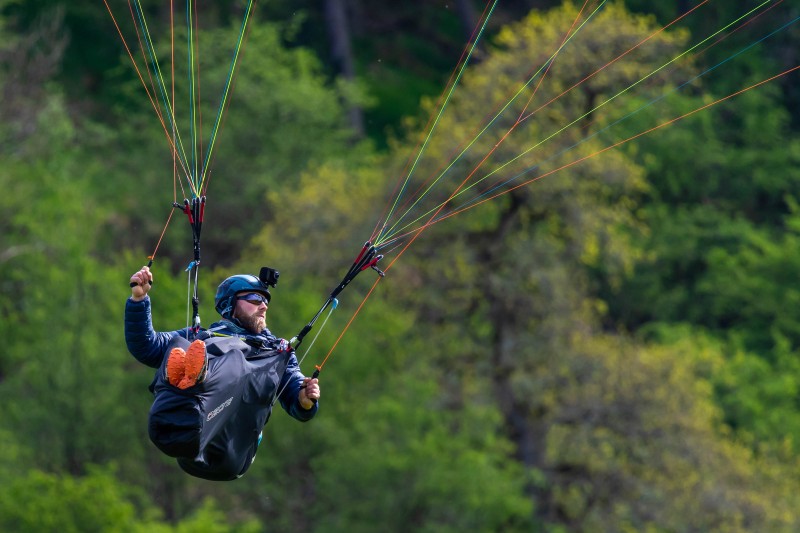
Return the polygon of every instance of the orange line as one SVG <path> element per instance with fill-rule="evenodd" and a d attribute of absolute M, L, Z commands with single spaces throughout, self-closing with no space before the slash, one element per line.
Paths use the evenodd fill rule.
<path fill-rule="evenodd" d="M 473 168 L 467 177 L 433 216 L 435 217 L 445 204 L 458 194 L 458 192 L 481 167 L 485 162 L 499 147 L 518 125 L 525 120 L 522 116 L 530 104 L 550 69 L 555 61 L 555 55 L 550 61 L 545 71 L 538 81 L 537 85 L 532 94 L 525 105 L 516 121 L 479 163 Z M 573 22 L 571 26 L 564 36 L 560 45 L 556 49 L 556 55 L 563 46 L 577 23 L 590 0 L 586 0 Z M 438 171 L 427 178 L 406 201 L 401 208 L 402 211 L 412 200 L 438 173 L 439 177 L 437 180 L 444 175 Z M 440 171 L 448 165 L 443 164 L 439 169 Z M 451 154 L 451 156 L 457 152 L 457 147 Z"/>
<path fill-rule="evenodd" d="M 590 158 L 603 153 L 659 129 L 672 124 L 715 105 L 788 74 L 799 69 L 800 69 L 800 64 L 776 75 L 726 96 L 644 131 L 620 141 L 603 149 L 586 156 L 517 185 L 509 189 L 486 198 L 472 205 L 452 212 L 443 217 L 432 222 L 431 225 L 439 222 L 477 206 L 489 200 L 493 199 L 548 176 L 582 162 Z M 428 225 L 426 225 L 414 231 L 420 231 Z M 406 250 L 407 246 L 399 253 L 401 254 Z"/>
<path fill-rule="evenodd" d="M 177 150 L 171 138 L 158 106 L 150 92 L 131 51 L 107 1 L 108 0 L 103 0 L 106 7 L 118 32 L 124 47 L 132 62 L 134 68 L 157 115 L 170 145 L 173 149 Z M 189 172 L 184 166 L 181 160 L 181 166 L 185 172 Z"/>
<path fill-rule="evenodd" d="M 154 259 L 158 250 L 174 213 L 174 209 L 170 209 L 170 213 L 164 227 L 155 247 L 150 257 L 152 259 Z"/>
<path fill-rule="evenodd" d="M 201 195 L 206 195 L 209 187 L 212 175 L 211 170 L 216 157 L 217 151 L 212 153 L 209 159 L 204 172 L 204 183 L 201 191 Z M 240 49 L 241 50 L 239 63 L 240 65 L 247 49 L 245 45 L 249 37 L 253 24 L 248 22 Z M 217 134 L 221 133 L 225 125 L 229 107 L 229 105 L 223 107 L 219 125 L 217 130 Z M 240 69 L 235 69 L 232 75 L 230 86 L 230 91 L 231 99 L 233 94 L 237 75 Z M 251 11 L 251 18 L 256 11 L 258 4 L 258 0 L 253 0 Z"/>
<path fill-rule="evenodd" d="M 671 26 L 690 14 L 697 9 L 711 0 L 702 0 L 704 1 L 666 25 L 661 28 L 603 66 L 587 76 L 547 102 L 522 119 L 526 120 L 548 105 L 559 99 L 567 93 L 593 77 L 597 74 L 634 50 Z"/>
<path fill-rule="evenodd" d="M 463 49 L 454 69 L 452 71 L 449 78 L 442 91 L 439 95 L 434 109 L 440 109 L 443 101 L 461 65 L 465 58 L 478 31 L 478 29 L 482 24 L 492 2 L 492 0 L 488 0 L 484 7 L 484 9 Z M 369 240 L 373 242 L 379 233 L 380 226 L 390 209 L 392 201 L 405 178 L 411 165 L 415 154 L 418 154 L 424 141 L 420 140 L 406 161 L 405 166 L 395 185 L 394 189 L 387 202 L 382 213 L 376 223 L 371 236 Z M 428 131 L 437 113 L 435 112 L 428 117 L 428 122 L 422 131 Z M 419 187 L 421 188 L 426 184 L 424 183 Z M 406 203 L 401 208 L 405 207 Z"/>
<path fill-rule="evenodd" d="M 441 218 L 428 223 L 415 231 L 416 235 L 398 254 L 384 271 L 387 272 L 407 249 L 410 245 L 423 230 L 432 225 L 495 198 L 577 164 L 652 132 L 675 123 L 696 113 L 711 107 L 795 71 L 800 70 L 800 64 L 792 68 L 714 101 L 649 129 L 627 138 L 596 152 L 522 183 L 503 192 L 496 194 L 468 207 L 452 212 Z M 358 308 L 324 359 L 323 365 L 328 359 L 351 324 L 363 307 L 375 288 L 382 278 L 379 277 L 362 301 Z"/>
<path fill-rule="evenodd" d="M 316 367 L 320 372 L 341 340 L 365 304 L 367 300 L 373 292 L 379 283 L 383 278 L 379 276 L 363 299 L 361 303 L 356 310 L 328 352 L 321 364 Z"/>

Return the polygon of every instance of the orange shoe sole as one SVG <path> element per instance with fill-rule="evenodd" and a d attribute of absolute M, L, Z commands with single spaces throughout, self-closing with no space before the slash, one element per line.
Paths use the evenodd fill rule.
<path fill-rule="evenodd" d="M 186 353 L 181 347 L 176 347 L 171 350 L 168 359 L 166 369 L 167 379 L 173 386 L 177 386 L 184 379 L 185 373 L 185 363 Z"/>
<path fill-rule="evenodd" d="M 204 342 L 200 340 L 196 340 L 191 343 L 186 352 L 184 366 L 184 375 L 182 380 L 177 385 L 179 388 L 184 389 L 195 385 L 202 378 L 206 365 L 206 347 Z"/>

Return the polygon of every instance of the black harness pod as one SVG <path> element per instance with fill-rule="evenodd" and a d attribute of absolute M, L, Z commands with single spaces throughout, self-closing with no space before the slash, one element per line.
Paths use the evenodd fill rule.
<path fill-rule="evenodd" d="M 252 346 L 237 337 L 213 337 L 205 340 L 208 357 L 206 378 L 194 386 L 183 390 L 171 385 L 166 378 L 166 356 L 152 386 L 155 398 L 150 410 L 148 426 L 150 439 L 162 452 L 178 459 L 179 466 L 190 475 L 209 480 L 231 480 L 242 476 L 254 460 L 262 430 L 270 416 L 273 404 L 292 351 Z M 191 344 L 186 338 L 177 337 L 168 348 L 181 347 L 185 349 Z"/>

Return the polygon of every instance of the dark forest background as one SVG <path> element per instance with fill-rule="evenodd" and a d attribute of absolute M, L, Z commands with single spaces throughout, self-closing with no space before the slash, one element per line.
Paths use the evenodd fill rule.
<path fill-rule="evenodd" d="M 129 278 L 157 248 L 152 293 L 155 328 L 166 331 L 186 326 L 191 233 L 180 211 L 159 240 L 176 197 L 169 145 L 103 1 L 0 0 L 0 402 L 0 529 L 7 531 L 307 531 L 788 532 L 800 530 L 800 209 L 800 84 L 797 70 L 740 93 L 800 64 L 800 1 L 652 2 L 610 1 L 563 47 L 540 86 L 531 83 L 487 135 L 470 144 L 483 120 L 504 105 L 559 46 L 584 2 L 500 1 L 420 160 L 408 190 L 415 190 L 469 145 L 448 176 L 450 190 L 434 191 L 420 213 L 439 203 L 491 152 L 484 168 L 506 178 L 531 167 L 546 177 L 519 188 L 503 182 L 504 195 L 428 228 L 389 271 L 323 367 L 321 412 L 306 425 L 275 411 L 252 469 L 237 482 L 213 483 L 189 477 L 149 442 L 146 429 L 152 373 L 127 354 L 121 328 Z M 212 323 L 215 286 L 227 275 L 273 266 L 282 272 L 267 319 L 272 332 L 290 338 L 309 320 L 362 246 L 417 152 L 486 4 L 476 1 L 273 0 L 256 3 L 211 170 L 198 290 L 203 325 Z M 240 0 L 196 1 L 204 110 L 214 110 L 246 4 Z M 375 279 L 370 271 L 352 283 L 302 366 L 308 375 L 323 360 Z M 170 3 L 142 0 L 150 34 L 161 51 L 170 46 Z M 127 38 L 135 34 L 127 2 L 107 2 Z M 687 113 L 686 118 L 610 149 L 604 149 Z M 645 44 L 593 76 L 593 72 L 652 34 Z M 515 126 L 514 117 L 547 103 L 547 108 Z"/>

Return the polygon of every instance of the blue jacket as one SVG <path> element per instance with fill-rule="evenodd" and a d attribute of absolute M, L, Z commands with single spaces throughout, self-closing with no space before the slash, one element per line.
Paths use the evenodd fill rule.
<path fill-rule="evenodd" d="M 191 340 L 192 334 L 189 328 L 167 332 L 156 332 L 152 326 L 151 303 L 149 297 L 137 302 L 128 297 L 125 310 L 125 338 L 129 352 L 140 362 L 152 368 L 160 368 L 167 353 L 169 344 L 175 337 L 182 336 Z M 305 376 L 301 373 L 296 356 L 293 352 L 281 381 L 279 400 L 281 405 L 288 414 L 297 420 L 304 421 L 310 420 L 316 414 L 318 407 L 317 403 L 308 411 L 300 405 L 298 397 Z M 222 320 L 211 325 L 209 331 L 225 335 L 244 336 L 246 332 L 230 321 Z M 247 335 L 264 341 L 266 343 L 272 343 L 279 340 L 266 328 L 260 335 Z"/>

